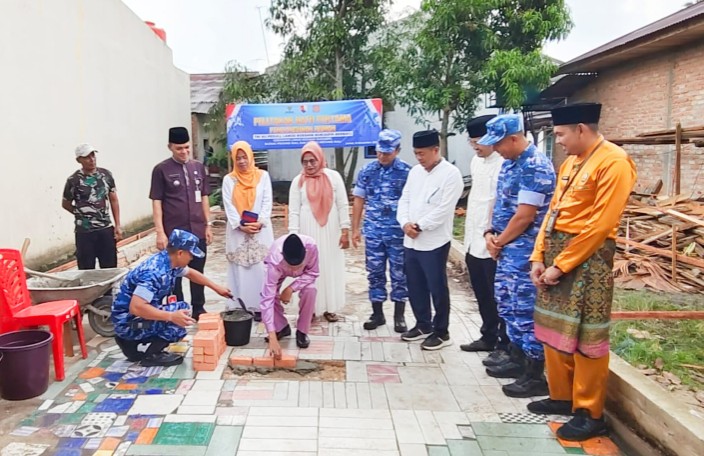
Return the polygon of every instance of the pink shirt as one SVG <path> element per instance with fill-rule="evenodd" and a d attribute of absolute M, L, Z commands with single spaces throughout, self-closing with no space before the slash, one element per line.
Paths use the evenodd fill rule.
<path fill-rule="evenodd" d="M 275 331 L 274 318 L 274 305 L 278 300 L 279 290 L 284 280 L 288 277 L 298 277 L 291 285 L 292 291 L 297 292 L 307 286 L 314 285 L 319 273 L 318 249 L 314 239 L 308 236 L 299 234 L 306 250 L 306 255 L 302 267 L 293 268 L 285 262 L 282 251 L 284 242 L 288 235 L 283 236 L 274 241 L 264 261 L 266 272 L 265 281 L 262 289 L 260 310 L 267 332 Z"/>

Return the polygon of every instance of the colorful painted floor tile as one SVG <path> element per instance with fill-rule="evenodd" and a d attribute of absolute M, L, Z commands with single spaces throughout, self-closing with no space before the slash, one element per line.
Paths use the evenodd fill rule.
<path fill-rule="evenodd" d="M 209 442 L 214 429 L 215 425 L 211 423 L 163 423 L 154 439 L 154 444 L 161 445 L 195 445 L 193 446 L 207 445 Z"/>

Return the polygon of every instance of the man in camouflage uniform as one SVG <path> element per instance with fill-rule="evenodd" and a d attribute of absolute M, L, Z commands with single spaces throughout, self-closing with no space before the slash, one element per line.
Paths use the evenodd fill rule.
<path fill-rule="evenodd" d="M 397 157 L 400 151 L 401 133 L 395 130 L 381 130 L 376 148 L 377 160 L 366 165 L 359 173 L 354 191 L 353 218 L 353 244 L 356 248 L 361 241 L 360 223 L 363 210 L 365 214 L 363 230 L 365 241 L 366 266 L 369 284 L 369 297 L 374 311 L 363 327 L 367 330 L 372 330 L 386 323 L 383 311 L 383 305 L 387 298 L 386 277 L 386 266 L 388 260 L 392 287 L 391 298 L 395 305 L 394 312 L 394 330 L 400 334 L 408 331 L 404 318 L 405 302 L 408 296 L 404 266 L 403 231 L 397 220 L 397 206 L 411 166 Z"/>
<path fill-rule="evenodd" d="M 477 144 L 491 146 L 505 159 L 498 177 L 497 196 L 493 211 L 491 226 L 485 233 L 487 248 L 497 263 L 495 282 L 495 294 L 500 316 L 505 321 L 508 336 L 511 342 L 510 357 L 506 362 L 486 368 L 489 376 L 501 378 L 517 378 L 517 382 L 503 386 L 504 394 L 513 397 L 530 397 L 548 394 L 544 373 L 544 354 L 542 344 L 535 339 L 533 315 L 537 291 L 530 278 L 530 257 L 543 219 L 547 211 L 555 186 L 555 173 L 551 161 L 525 137 L 521 115 L 509 114 L 498 116 L 486 123 L 487 133 Z"/>
<path fill-rule="evenodd" d="M 120 290 L 113 302 L 111 319 L 115 327 L 116 342 L 129 361 L 136 362 L 140 360 L 143 366 L 168 366 L 180 364 L 183 360 L 181 356 L 163 351 L 171 343 L 181 340 L 186 334 L 185 327 L 196 322 L 191 317 L 191 308 L 188 303 L 176 300 L 172 295 L 177 277 L 185 277 L 194 282 L 210 288 L 223 297 L 232 298 L 231 290 L 217 285 L 196 270 L 187 266 L 193 258 L 201 258 L 206 254 L 198 248 L 199 238 L 184 230 L 174 229 L 169 238 L 167 248 L 151 256 L 128 274 L 121 285 Z M 138 351 L 139 344 L 149 344 L 145 352 Z M 162 302 L 168 295 L 167 304 Z"/>
<path fill-rule="evenodd" d="M 62 207 L 75 216 L 75 229 L 76 257 L 79 270 L 95 269 L 96 257 L 99 262 L 101 268 L 117 268 L 117 255 L 116 242 L 122 238 L 122 232 L 120 226 L 120 216 L 119 203 L 112 174 L 106 169 L 97 167 L 96 155 L 98 151 L 93 147 L 87 144 L 80 144 L 75 151 L 76 161 L 80 163 L 82 168 L 71 175 L 67 180 L 63 193 Z M 113 228 L 108 209 L 108 201 L 115 223 Z"/>

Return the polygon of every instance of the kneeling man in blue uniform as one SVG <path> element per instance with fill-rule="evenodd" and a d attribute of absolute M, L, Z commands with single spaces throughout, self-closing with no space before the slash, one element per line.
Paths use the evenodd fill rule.
<path fill-rule="evenodd" d="M 223 297 L 231 298 L 232 294 L 227 288 L 217 285 L 196 270 L 188 267 L 192 259 L 204 257 L 204 252 L 198 247 L 199 239 L 193 234 L 183 230 L 175 229 L 170 235 L 167 248 L 153 255 L 133 269 L 125 278 L 113 303 L 111 319 L 115 327 L 116 342 L 129 361 L 136 362 L 140 361 L 143 366 L 173 366 L 183 362 L 182 356 L 164 351 L 169 345 L 182 339 L 187 335 L 185 327 L 195 323 L 191 316 L 191 306 L 183 301 L 176 301 L 173 295 L 176 278 L 185 277 L 194 283 L 208 287 Z M 140 344 L 148 346 L 144 352 L 137 350 Z M 162 302 L 167 297 L 167 303 Z"/>

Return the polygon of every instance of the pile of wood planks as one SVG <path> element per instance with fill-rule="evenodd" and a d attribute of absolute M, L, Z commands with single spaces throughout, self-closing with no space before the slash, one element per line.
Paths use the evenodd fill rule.
<path fill-rule="evenodd" d="M 614 264 L 615 283 L 624 289 L 647 289 L 670 292 L 704 293 L 704 204 L 681 196 L 655 202 L 652 200 L 644 202 L 632 197 L 623 216 L 617 240 L 617 253 Z"/>

